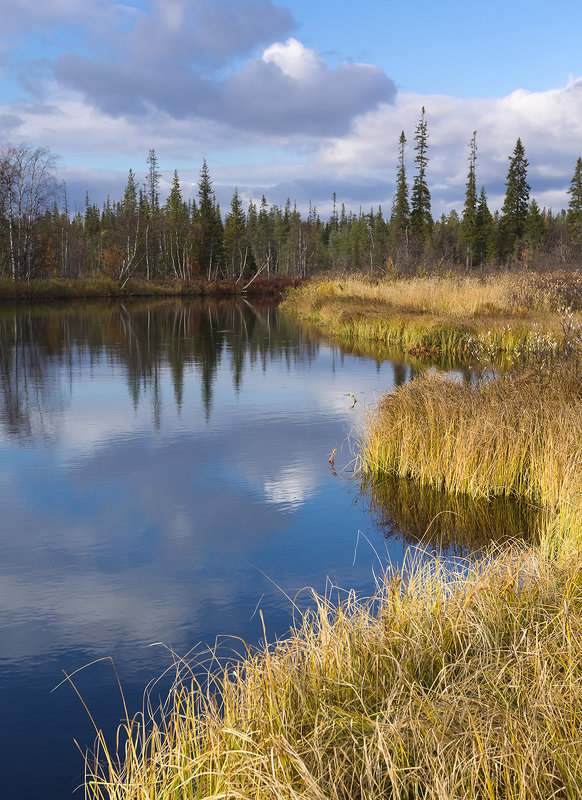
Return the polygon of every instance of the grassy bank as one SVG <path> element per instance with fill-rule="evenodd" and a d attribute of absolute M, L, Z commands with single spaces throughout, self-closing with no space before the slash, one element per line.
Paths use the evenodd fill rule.
<path fill-rule="evenodd" d="M 462 358 L 470 356 L 505 359 L 550 352 L 559 345 L 562 328 L 562 307 L 573 308 L 576 318 L 582 305 L 582 277 L 577 271 L 541 275 L 530 273 L 509 273 L 486 277 L 435 277 L 372 281 L 347 277 L 308 283 L 288 294 L 281 307 L 286 312 L 321 326 L 343 342 L 378 343 L 402 348 L 413 354 Z"/>
<path fill-rule="evenodd" d="M 209 281 L 201 279 L 186 282 L 172 281 L 148 281 L 137 278 L 130 280 L 122 286 L 118 281 L 108 278 L 48 279 L 31 280 L 30 282 L 17 282 L 7 277 L 0 279 L 0 301 L 10 301 L 19 300 L 34 301 L 50 299 L 123 298 L 128 297 L 219 296 L 223 295 L 234 296 L 242 294 L 242 285 L 232 280 Z M 279 295 L 284 291 L 300 283 L 295 280 L 280 278 L 267 279 L 259 278 L 248 287 L 247 293 L 255 295 Z"/>
<path fill-rule="evenodd" d="M 531 366 L 476 385 L 456 382 L 439 375 L 424 375 L 384 396 L 367 420 L 360 444 L 360 467 L 369 480 L 376 481 L 383 475 L 411 478 L 418 484 L 476 497 L 513 496 L 532 503 L 544 511 L 542 545 L 548 552 L 581 547 L 582 537 L 582 366 L 576 358 L 543 366 Z"/>
<path fill-rule="evenodd" d="M 575 363 L 557 363 L 550 368 L 532 367 L 474 385 L 458 382 L 437 374 L 424 375 L 384 396 L 369 417 L 361 443 L 360 464 L 364 473 L 386 473 L 415 478 L 419 483 L 475 496 L 511 494 L 545 505 L 556 507 L 577 497 L 582 487 L 581 457 L 582 427 L 582 376 Z"/>
<path fill-rule="evenodd" d="M 195 686 L 177 689 L 172 699 L 173 711 L 146 734 L 139 718 L 127 726 L 121 764 L 101 753 L 105 769 L 88 780 L 88 797 L 109 799 L 252 798 L 256 800 L 375 800 L 382 798 L 451 800 L 461 798 L 578 798 L 582 793 L 582 560 L 550 564 L 536 553 L 507 550 L 496 558 L 469 567 L 463 575 L 449 573 L 443 564 L 413 565 L 398 574 L 387 574 L 373 603 L 356 602 L 352 595 L 335 607 L 320 597 L 316 612 L 306 616 L 293 636 L 246 658 L 239 666 L 217 677 L 220 703 Z"/>

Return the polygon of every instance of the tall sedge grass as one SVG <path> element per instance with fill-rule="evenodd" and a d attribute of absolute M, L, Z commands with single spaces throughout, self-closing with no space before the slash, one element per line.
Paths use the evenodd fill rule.
<path fill-rule="evenodd" d="M 478 497 L 512 495 L 532 502 L 552 512 L 546 517 L 544 546 L 555 549 L 561 540 L 563 546 L 578 546 L 582 541 L 582 375 L 580 363 L 574 359 L 545 366 L 531 366 L 476 385 L 457 382 L 439 375 L 423 375 L 385 395 L 368 417 L 361 436 L 359 459 L 361 471 L 371 479 L 383 474 L 409 477 L 423 485 Z"/>
<path fill-rule="evenodd" d="M 459 278 L 432 277 L 391 280 L 370 280 L 360 277 L 344 277 L 311 282 L 294 291 L 289 298 L 288 305 L 304 313 L 320 310 L 333 302 L 339 307 L 357 312 L 360 308 L 379 311 L 389 308 L 394 312 L 406 314 L 419 312 L 441 316 L 469 317 L 492 312 L 510 314 L 517 308 L 510 291 L 515 280 L 512 276 L 506 275 L 484 280 L 475 277 Z"/>
<path fill-rule="evenodd" d="M 578 495 L 581 484 L 582 400 L 582 378 L 575 364 L 554 364 L 551 369 L 536 367 L 510 373 L 477 385 L 456 381 L 438 374 L 423 375 L 383 397 L 374 411 L 370 413 L 361 440 L 360 465 L 363 472 L 382 472 L 412 477 L 420 483 L 477 496 L 500 494 L 514 494 L 545 505 L 555 506 Z"/>
<path fill-rule="evenodd" d="M 347 276 L 311 281 L 289 293 L 286 305 L 302 314 L 322 309 L 334 301 L 343 309 L 358 309 L 384 311 L 388 308 L 397 313 L 424 313 L 450 317 L 471 318 L 492 314 L 512 316 L 516 314 L 529 315 L 532 311 L 553 312 L 564 305 L 578 310 L 582 305 L 582 272 L 541 274 L 506 272 L 483 277 L 473 276 L 439 276 L 393 279 L 371 279 Z"/>
<path fill-rule="evenodd" d="M 145 727 L 141 719 L 129 721 L 120 740 L 125 742 L 120 761 L 100 743 L 101 766 L 87 774 L 87 797 L 113 800 L 244 799 L 265 800 L 376 800 L 380 798 L 436 800 L 516 798 L 579 798 L 582 791 L 582 561 L 551 563 L 535 552 L 508 550 L 454 571 L 438 560 L 404 564 L 402 571 L 386 573 L 372 602 L 357 601 L 352 593 L 335 605 L 325 598 L 314 598 L 315 610 L 306 614 L 291 636 L 257 652 L 249 652 L 245 660 L 217 676 L 217 697 L 193 684 L 175 687 L 171 711 L 163 720 Z"/>

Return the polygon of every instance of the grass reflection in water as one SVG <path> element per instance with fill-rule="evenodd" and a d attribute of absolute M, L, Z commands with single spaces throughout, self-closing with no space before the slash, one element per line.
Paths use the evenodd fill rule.
<path fill-rule="evenodd" d="M 361 489 L 361 497 L 378 525 L 383 528 L 386 536 L 400 535 L 406 544 L 430 546 L 440 551 L 458 555 L 465 555 L 486 547 L 491 543 L 501 543 L 517 539 L 533 542 L 536 538 L 545 513 L 539 507 L 531 503 L 504 496 L 496 496 L 489 498 L 473 498 L 466 494 L 452 493 L 442 490 L 423 487 L 411 479 L 384 476 L 380 481 L 364 480 Z"/>

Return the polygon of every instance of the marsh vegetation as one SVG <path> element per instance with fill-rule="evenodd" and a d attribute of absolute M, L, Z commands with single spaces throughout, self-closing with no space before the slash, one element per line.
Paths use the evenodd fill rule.
<path fill-rule="evenodd" d="M 406 564 L 402 571 L 384 573 L 373 601 L 357 601 L 352 593 L 337 602 L 317 597 L 315 610 L 303 616 L 289 637 L 252 653 L 234 667 L 215 674 L 210 689 L 182 679 L 171 696 L 171 710 L 161 723 L 145 726 L 141 718 L 126 721 L 122 733 L 125 743 L 121 764 L 105 751 L 105 769 L 87 782 L 91 798 L 208 798 L 215 797 L 368 799 L 377 798 L 522 798 L 577 797 L 582 789 L 582 775 L 579 751 L 582 698 L 582 570 L 579 558 L 551 563 L 534 550 L 511 549 L 453 571 L 437 560 Z"/>
<path fill-rule="evenodd" d="M 576 323 L 582 319 L 582 275 L 578 272 L 559 271 L 551 274 L 521 271 L 486 276 L 449 274 L 441 276 L 371 280 L 347 276 L 308 283 L 288 295 L 282 305 L 283 311 L 321 326 L 344 344 L 396 346 L 414 355 L 506 362 L 535 359 L 557 353 L 567 324 L 569 336 L 573 336 Z"/>

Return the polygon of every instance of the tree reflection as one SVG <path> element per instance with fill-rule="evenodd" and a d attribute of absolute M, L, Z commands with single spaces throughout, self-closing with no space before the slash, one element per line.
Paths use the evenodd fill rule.
<path fill-rule="evenodd" d="M 242 301 L 191 300 L 149 301 L 140 301 L 110 304 L 100 303 L 68 304 L 64 306 L 35 306 L 3 308 L 0 312 L 0 423 L 9 436 L 25 439 L 38 434 L 50 434 L 50 412 L 61 412 L 67 406 L 73 375 L 89 372 L 97 363 L 107 363 L 124 370 L 131 399 L 136 410 L 146 396 L 151 399 L 154 424 L 159 425 L 162 402 L 160 390 L 162 372 L 169 369 L 177 410 L 182 406 L 186 376 L 192 372 L 198 376 L 207 421 L 210 417 L 217 371 L 224 359 L 228 359 L 234 387 L 238 393 L 242 387 L 246 364 L 262 364 L 264 370 L 270 360 L 281 360 L 290 366 L 299 360 L 313 360 L 317 352 L 319 337 L 298 328 L 279 314 L 274 304 Z"/>

